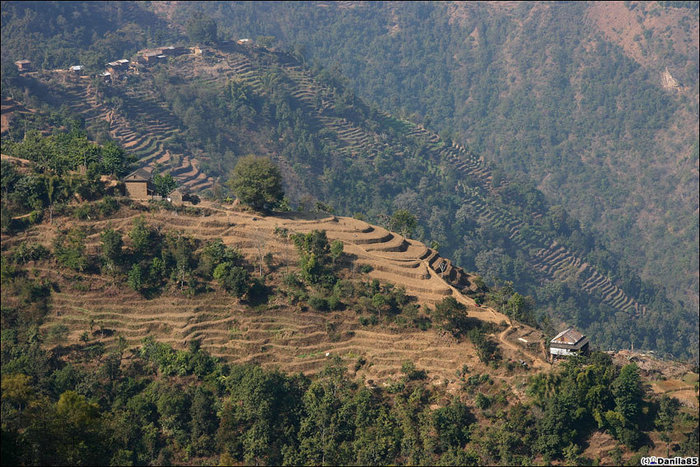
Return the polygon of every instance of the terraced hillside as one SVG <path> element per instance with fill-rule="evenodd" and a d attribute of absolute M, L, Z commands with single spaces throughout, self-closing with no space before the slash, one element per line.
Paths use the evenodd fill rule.
<path fill-rule="evenodd" d="M 432 153 L 448 163 L 453 170 L 463 176 L 466 183 L 460 180 L 459 188 L 472 206 L 480 221 L 499 228 L 509 233 L 509 238 L 524 251 L 529 252 L 534 250 L 534 254 L 530 254 L 530 263 L 544 278 L 552 280 L 573 276 L 585 291 L 599 297 L 605 303 L 618 310 L 638 314 L 646 312 L 646 307 L 627 295 L 607 278 L 569 249 L 560 245 L 541 231 L 537 231 L 525 237 L 520 231 L 524 226 L 524 220 L 511 211 L 488 202 L 483 193 L 494 190 L 491 172 L 485 165 L 483 160 L 470 151 L 461 146 L 440 144 L 438 135 L 432 133 L 417 125 L 408 124 L 407 135 L 427 141 Z M 543 216 L 543 212 L 534 212 L 533 216 Z"/>
<path fill-rule="evenodd" d="M 110 86 L 106 89 L 97 87 L 88 77 L 66 79 L 62 71 L 38 74 L 37 79 L 51 88 L 52 99 L 66 106 L 75 114 L 83 118 L 88 126 L 94 125 L 99 127 L 106 124 L 110 136 L 137 157 L 139 166 L 153 168 L 157 167 L 170 171 L 180 184 L 194 191 L 202 190 L 212 186 L 214 180 L 200 171 L 198 159 L 193 155 L 172 150 L 172 141 L 180 134 L 182 125 L 153 91 L 148 79 L 139 79 L 135 76 L 136 84 Z"/>
<path fill-rule="evenodd" d="M 542 232 L 525 237 L 520 233 L 525 221 L 511 211 L 495 205 L 485 197 L 494 190 L 491 171 L 480 157 L 464 147 L 443 142 L 438 135 L 408 121 L 396 119 L 387 114 L 380 115 L 382 123 L 397 129 L 397 138 L 386 139 L 346 118 L 334 115 L 330 105 L 333 95 L 332 88 L 318 83 L 312 74 L 294 61 L 268 60 L 268 64 L 244 48 L 233 45 L 212 52 L 212 57 L 181 56 L 171 66 L 171 73 L 195 86 L 224 87 L 233 79 L 243 82 L 255 92 L 264 95 L 272 90 L 270 73 L 273 69 L 278 77 L 276 85 L 284 89 L 319 127 L 333 134 L 337 151 L 349 157 L 365 154 L 371 158 L 387 152 L 398 158 L 405 154 L 405 146 L 399 142 L 403 138 L 423 145 L 436 165 L 434 176 L 446 170 L 460 175 L 458 187 L 462 195 L 473 207 L 479 221 L 504 230 L 512 241 L 529 254 L 530 265 L 547 281 L 572 276 L 582 288 L 616 310 L 637 314 L 644 313 L 645 308 L 583 259 Z M 193 156 L 173 155 L 166 149 L 165 142 L 180 131 L 178 119 L 147 85 L 151 83 L 148 73 L 142 73 L 136 83 L 113 87 L 123 100 L 121 111 L 108 111 L 89 95 L 89 86 L 67 88 L 67 94 L 72 109 L 89 119 L 101 118 L 110 122 L 111 134 L 126 147 L 139 155 L 141 165 L 168 165 L 174 159 L 181 163 L 171 171 L 181 182 L 195 190 L 211 186 L 211 179 L 199 172 L 197 160 Z M 533 216 L 543 216 L 543 212 L 536 212 Z M 137 127 L 129 122 L 142 122 Z"/>
<path fill-rule="evenodd" d="M 103 276 L 81 276 L 52 295 L 52 310 L 45 324 L 46 329 L 61 323 L 70 329 L 69 340 L 75 343 L 86 330 L 109 347 L 122 337 L 129 346 L 136 346 L 148 335 L 181 349 L 196 338 L 213 354 L 234 362 L 255 362 L 267 366 L 278 366 L 287 371 L 315 374 L 322 369 L 330 356 L 339 356 L 360 376 L 379 382 L 399 375 L 402 363 L 410 359 L 435 382 L 455 381 L 455 373 L 466 365 L 472 371 L 487 370 L 478 360 L 471 343 L 434 330 L 422 331 L 389 326 L 361 326 L 354 310 L 318 313 L 290 307 L 282 297 L 277 297 L 265 307 L 252 308 L 223 293 L 212 293 L 191 297 L 170 293 L 148 300 Z M 275 233 L 286 228 L 288 232 L 307 232 L 317 228 L 325 230 L 329 238 L 341 240 L 353 261 L 349 270 L 355 278 L 362 278 L 356 267 L 366 263 L 373 267 L 368 277 L 403 287 L 422 304 L 431 305 L 450 295 L 467 306 L 468 316 L 500 325 L 511 322 L 507 317 L 489 308 L 480 307 L 460 291 L 469 287 L 470 277 L 421 243 L 355 219 L 294 214 L 265 217 L 209 205 L 211 215 L 195 217 L 162 212 L 149 214 L 146 222 L 163 230 L 183 232 L 201 239 L 221 238 L 226 244 L 238 247 L 254 265 L 265 252 L 273 253 L 277 272 L 297 267 L 298 257 L 292 242 Z M 94 222 L 79 222 L 80 226 L 89 230 L 88 250 L 98 252 L 100 234 L 108 225 L 124 234 L 142 212 L 123 209 L 116 218 Z M 506 359 L 521 360 L 531 366 L 547 368 L 542 348 L 534 349 L 506 340 L 506 330 L 498 336 Z M 24 240 L 46 241 L 65 219 L 53 226 L 43 224 L 21 236 L 2 240 L 7 247 Z M 361 357 L 367 362 L 358 369 L 353 366 Z M 49 276 L 53 271 L 38 269 Z"/>
<path fill-rule="evenodd" d="M 466 148 L 455 144 L 444 144 L 438 135 L 420 126 L 404 120 L 400 121 L 386 114 L 381 115 L 384 124 L 398 129 L 398 138 L 393 140 L 384 140 L 376 133 L 368 130 L 343 117 L 332 116 L 326 103 L 333 91 L 316 82 L 309 72 L 297 65 L 282 67 L 286 75 L 288 91 L 318 122 L 325 131 L 331 130 L 336 137 L 338 151 L 352 157 L 359 153 L 368 154 L 372 157 L 387 151 L 397 158 L 403 158 L 406 148 L 396 140 L 406 137 L 424 145 L 435 161 L 443 161 L 447 165 L 443 170 L 452 171 L 462 176 L 458 185 L 462 195 L 474 208 L 481 221 L 508 232 L 510 238 L 524 251 L 536 251 L 529 255 L 530 263 L 545 280 L 560 279 L 564 277 L 573 276 L 585 291 L 597 297 L 614 309 L 628 313 L 643 314 L 646 308 L 572 251 L 562 246 L 542 232 L 524 237 L 520 231 L 525 222 L 512 212 L 498 207 L 486 200 L 484 194 L 494 190 L 491 172 L 482 159 Z M 241 77 L 252 86 L 257 86 L 256 74 L 250 70 L 249 62 L 239 58 L 239 63 L 245 63 Z M 543 216 L 543 212 L 534 212 L 534 217 Z"/>
<path fill-rule="evenodd" d="M 14 100 L 8 97 L 9 98 L 2 98 L 1 109 L 1 118 L 2 120 L 0 133 L 4 135 L 9 131 L 9 127 L 11 119 L 19 115 L 31 113 L 27 109 L 23 108 L 21 104 Z"/>
<path fill-rule="evenodd" d="M 524 208 L 521 193 L 508 194 L 515 183 L 496 171 L 471 149 L 449 142 L 419 125 L 370 108 L 337 83 L 332 75 L 313 72 L 289 54 L 231 43 L 207 50 L 203 55 L 184 54 L 96 92 L 86 80 L 72 84 L 50 82 L 58 89 L 64 89 L 66 101 L 90 121 L 108 121 L 111 135 L 140 157 L 141 165 L 169 167 L 185 184 L 196 190 L 210 187 L 216 176 L 225 177 L 240 155 L 254 153 L 271 157 L 284 170 L 285 188 L 293 203 L 302 204 L 318 199 L 333 204 L 342 215 L 365 211 L 374 221 L 397 207 L 402 195 L 414 193 L 411 208 L 423 226 L 422 237 L 427 242 L 434 234 L 432 229 L 447 230 L 443 247 L 454 256 L 466 235 L 453 226 L 458 208 L 478 227 L 498 232 L 498 241 L 482 238 L 475 252 L 496 248 L 506 242 L 507 255 L 523 262 L 529 295 L 548 282 L 565 283 L 577 294 L 575 306 L 569 306 L 565 316 L 558 316 L 555 302 L 542 305 L 558 320 L 583 327 L 612 318 L 620 311 L 632 320 L 647 315 L 649 299 L 658 293 L 640 294 L 641 288 L 620 273 L 624 268 L 599 258 L 610 254 L 597 244 L 575 251 L 559 233 L 549 230 L 540 220 L 550 218 L 547 204 Z M 384 265 L 385 271 L 377 269 L 373 274 L 390 276 L 399 268 L 417 277 L 426 275 L 418 263 Z M 463 286 L 452 263 L 418 257 Z M 648 340 L 653 349 L 656 334 L 645 325 L 637 341 Z M 593 304 L 598 309 L 579 320 L 577 311 Z M 411 245 L 394 238 L 390 248 L 411 250 Z M 606 337 L 609 346 L 620 345 L 618 334 Z M 209 176 L 201 172 L 201 161 L 205 161 Z M 429 204 L 424 203 L 425 194 L 432 193 Z M 189 97 L 192 107 L 182 105 Z M 654 314 L 664 314 L 657 305 Z M 436 291 L 428 285 L 426 294 Z"/>

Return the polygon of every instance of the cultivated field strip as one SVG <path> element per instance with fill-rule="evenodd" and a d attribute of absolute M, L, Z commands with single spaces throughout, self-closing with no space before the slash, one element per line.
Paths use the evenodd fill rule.
<path fill-rule="evenodd" d="M 418 125 L 407 124 L 413 128 L 405 134 L 409 136 L 431 142 L 430 148 L 434 155 L 452 166 L 455 171 L 468 177 L 477 186 L 472 188 L 460 182 L 459 187 L 481 220 L 508 233 L 511 240 L 527 252 L 536 251 L 535 255 L 530 255 L 530 264 L 547 278 L 555 280 L 575 276 L 585 291 L 597 297 L 610 306 L 620 311 L 637 314 L 645 313 L 646 307 L 627 295 L 607 278 L 567 248 L 547 238 L 538 231 L 529 230 L 526 238 L 521 232 L 524 222 L 511 212 L 485 201 L 481 190 L 493 190 L 491 173 L 482 160 L 467 149 L 458 145 L 447 146 L 439 142 L 439 138 Z"/>

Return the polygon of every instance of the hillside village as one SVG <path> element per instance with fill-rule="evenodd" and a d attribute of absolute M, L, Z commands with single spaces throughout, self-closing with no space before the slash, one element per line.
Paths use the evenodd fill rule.
<path fill-rule="evenodd" d="M 95 76 L 100 78 L 106 83 L 110 83 L 114 80 L 119 81 L 126 81 L 130 75 L 136 75 L 146 71 L 151 67 L 157 64 L 164 63 L 170 58 L 186 54 L 197 56 L 207 56 L 211 55 L 211 49 L 201 46 L 165 46 L 139 50 L 131 60 L 124 58 L 108 62 L 105 66 L 105 70 Z M 67 70 L 53 70 L 53 72 L 67 75 L 82 79 L 88 79 L 92 77 L 86 73 L 84 65 L 71 65 Z M 23 59 L 14 62 L 19 73 L 28 73 L 41 71 L 34 69 L 30 60 Z M 219 47 L 243 46 L 252 47 L 254 42 L 250 39 L 243 38 L 236 41 L 222 42 Z"/>

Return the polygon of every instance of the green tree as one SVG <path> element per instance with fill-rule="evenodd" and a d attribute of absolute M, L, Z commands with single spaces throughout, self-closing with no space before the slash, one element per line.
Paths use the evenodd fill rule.
<path fill-rule="evenodd" d="M 157 173 L 153 178 L 153 183 L 156 193 L 162 197 L 165 198 L 177 187 L 177 183 L 170 173 L 162 175 Z"/>
<path fill-rule="evenodd" d="M 122 176 L 128 172 L 129 162 L 129 157 L 125 150 L 112 141 L 108 141 L 101 149 L 101 159 L 102 169 L 104 173 L 118 176 Z"/>
<path fill-rule="evenodd" d="M 452 333 L 456 336 L 462 335 L 469 330 L 469 322 L 465 305 L 459 302 L 453 297 L 445 297 L 442 301 L 437 304 L 431 318 L 435 324 Z"/>
<path fill-rule="evenodd" d="M 121 234 L 110 228 L 109 228 L 100 235 L 102 250 L 102 259 L 109 270 L 113 271 L 120 263 L 122 259 L 122 252 L 123 242 Z"/>
<path fill-rule="evenodd" d="M 252 155 L 241 158 L 232 172 L 228 185 L 236 196 L 244 203 L 257 210 L 266 211 L 279 205 L 283 198 L 282 177 L 279 170 L 268 158 L 257 157 Z"/>
<path fill-rule="evenodd" d="M 390 229 L 397 232 L 406 237 L 412 237 L 417 226 L 417 218 L 406 209 L 398 209 L 393 215 L 390 220 Z"/>
<path fill-rule="evenodd" d="M 330 246 L 330 255 L 334 265 L 342 256 L 344 248 L 343 242 L 339 240 L 334 240 Z"/>
<path fill-rule="evenodd" d="M 670 440 L 669 433 L 673 431 L 675 418 L 680 408 L 680 402 L 675 398 L 663 395 L 659 403 L 659 409 L 657 414 L 656 425 L 657 429 L 661 432 L 661 438 L 667 445 L 667 457 L 669 454 L 669 450 L 668 448 Z"/>
<path fill-rule="evenodd" d="M 147 225 L 142 215 L 134 220 L 133 227 L 129 234 L 131 240 L 135 251 L 139 258 L 146 258 L 157 254 L 156 248 L 158 241 L 158 233 L 151 227 Z"/>
<path fill-rule="evenodd" d="M 63 393 L 56 405 L 56 411 L 62 427 L 61 431 L 66 441 L 62 446 L 62 457 L 68 463 L 74 465 L 90 464 L 90 459 L 94 461 L 98 454 L 94 452 L 92 448 L 96 447 L 99 434 L 99 421 L 100 413 L 98 404 L 86 401 L 85 396 L 70 390 Z"/>
<path fill-rule="evenodd" d="M 239 266 L 236 266 L 229 262 L 225 262 L 220 264 L 214 269 L 213 276 L 226 291 L 240 298 L 247 293 L 250 288 L 250 275 L 245 269 Z"/>
<path fill-rule="evenodd" d="M 206 44 L 213 44 L 217 42 L 218 38 L 217 24 L 214 19 L 204 16 L 201 12 L 197 12 L 187 23 L 186 26 L 187 34 L 192 42 Z"/>
<path fill-rule="evenodd" d="M 457 400 L 453 400 L 449 405 L 439 408 L 432 413 L 432 423 L 437 436 L 435 445 L 438 452 L 442 452 L 447 451 L 450 447 L 455 448 L 462 448 L 469 439 L 469 426 L 476 420 L 467 406 Z"/>
<path fill-rule="evenodd" d="M 195 452 L 199 455 L 210 455 L 213 448 L 214 437 L 219 421 L 214 408 L 216 403 L 214 395 L 209 391 L 198 386 L 195 390 L 190 409 L 191 423 L 191 442 Z"/>
<path fill-rule="evenodd" d="M 469 338 L 476 348 L 477 355 L 482 362 L 487 363 L 492 360 L 499 360 L 501 357 L 500 351 L 496 342 L 495 342 L 480 329 L 475 328 L 470 330 L 468 333 Z"/>
<path fill-rule="evenodd" d="M 141 292 L 145 287 L 145 280 L 143 271 L 141 265 L 137 263 L 132 266 L 128 273 L 128 277 L 127 282 L 130 287 L 137 292 Z"/>
<path fill-rule="evenodd" d="M 243 258 L 241 254 L 237 249 L 226 246 L 221 239 L 215 239 L 207 244 L 204 248 L 200 258 L 198 269 L 201 274 L 207 279 L 211 279 L 214 270 L 219 264 L 228 262 L 234 265 L 240 265 Z"/>
<path fill-rule="evenodd" d="M 643 391 L 638 368 L 634 363 L 623 367 L 619 375 L 613 383 L 613 394 L 615 401 L 615 410 L 623 416 L 626 423 L 636 423 L 641 413 L 643 398 Z"/>

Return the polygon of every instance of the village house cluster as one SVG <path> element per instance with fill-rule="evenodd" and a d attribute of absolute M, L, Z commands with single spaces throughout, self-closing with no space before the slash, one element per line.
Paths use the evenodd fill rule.
<path fill-rule="evenodd" d="M 123 178 L 127 194 L 130 198 L 137 200 L 159 200 L 164 199 L 175 205 L 182 205 L 185 201 L 196 202 L 198 198 L 188 193 L 186 189 L 178 188 L 170 192 L 165 199 L 157 194 L 153 182 L 153 173 L 147 168 L 139 168 Z"/>
<path fill-rule="evenodd" d="M 144 49 L 137 52 L 135 57 L 131 60 L 124 58 L 109 62 L 105 66 L 105 71 L 101 72 L 98 76 L 108 82 L 114 79 L 124 78 L 128 72 L 138 73 L 140 69 L 159 63 L 166 61 L 169 57 L 173 57 L 186 54 L 191 54 L 197 56 L 206 56 L 208 51 L 204 48 L 199 46 L 186 47 L 186 46 L 172 46 L 168 46 Z M 14 61 L 19 73 L 24 73 L 36 71 L 29 59 Z M 246 46 L 253 46 L 253 40 L 248 38 L 243 38 L 233 41 L 223 41 L 220 45 L 236 44 Z M 71 65 L 68 70 L 54 70 L 57 71 L 67 71 L 80 77 L 86 69 L 83 65 Z"/>
<path fill-rule="evenodd" d="M 108 62 L 105 66 L 105 70 L 97 75 L 106 82 L 123 79 L 130 73 L 137 74 L 144 69 L 157 63 L 161 63 L 172 57 L 187 54 L 202 56 L 206 55 L 206 50 L 198 46 L 191 47 L 177 46 L 167 46 L 147 49 L 137 52 L 136 56 L 131 60 L 124 58 Z M 31 61 L 25 59 L 16 61 L 15 64 L 20 73 L 26 73 L 36 71 L 33 66 Z M 72 65 L 66 70 L 54 70 L 58 72 L 68 72 L 73 75 L 82 76 L 86 70 L 83 65 Z"/>

